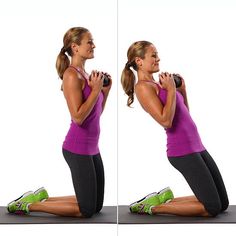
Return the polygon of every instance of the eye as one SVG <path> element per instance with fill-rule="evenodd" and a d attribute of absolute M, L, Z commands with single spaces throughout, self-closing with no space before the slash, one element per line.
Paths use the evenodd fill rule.
<path fill-rule="evenodd" d="M 156 53 L 155 53 L 151 56 L 154 58 L 158 58 L 158 54 Z"/>

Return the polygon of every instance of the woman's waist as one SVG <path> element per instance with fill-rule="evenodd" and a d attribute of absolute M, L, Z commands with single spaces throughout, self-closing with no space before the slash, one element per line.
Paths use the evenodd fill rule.
<path fill-rule="evenodd" d="M 98 143 L 99 139 L 99 136 L 96 137 L 92 136 L 94 137 L 84 136 L 72 136 L 67 134 L 65 138 L 64 142 L 68 142 L 72 143 L 70 142 L 77 143 L 85 143 L 83 144 L 90 143 Z"/>
<path fill-rule="evenodd" d="M 194 136 L 190 137 L 189 135 L 189 137 L 183 136 L 176 136 L 174 137 L 170 136 L 172 137 L 167 137 L 167 144 L 174 144 L 181 145 L 193 143 L 201 142 L 201 140 L 200 136 Z"/>
<path fill-rule="evenodd" d="M 69 132 L 74 133 L 88 134 L 92 135 L 100 132 L 100 124 L 99 120 L 94 120 L 89 122 L 86 120 L 80 125 L 79 125 L 74 121 L 72 119 L 70 127 L 68 131 L 69 134 Z"/>
<path fill-rule="evenodd" d="M 192 134 L 181 132 L 178 132 L 174 133 L 167 133 L 167 143 L 170 144 L 179 144 L 190 143 L 194 142 L 201 141 L 200 134 L 199 136 L 198 132 L 190 133 Z"/>
<path fill-rule="evenodd" d="M 84 128 L 77 125 L 71 125 L 71 126 L 67 133 L 66 138 L 81 139 L 79 140 L 83 139 L 96 140 L 99 138 L 100 132 L 100 127 L 98 126 L 94 127 L 90 127 Z"/>

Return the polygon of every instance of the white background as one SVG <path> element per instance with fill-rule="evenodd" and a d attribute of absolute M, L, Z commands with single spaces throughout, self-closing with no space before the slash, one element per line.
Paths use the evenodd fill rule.
<path fill-rule="evenodd" d="M 61 153 L 61 145 L 69 126 L 70 117 L 61 91 L 55 68 L 55 61 L 61 47 L 63 35 L 72 26 L 83 26 L 89 28 L 92 33 L 97 46 L 94 59 L 87 62 L 87 72 L 95 68 L 110 72 L 114 80 L 109 100 L 101 121 L 102 130 L 100 143 L 106 174 L 105 205 L 115 205 L 117 201 L 117 154 L 118 156 L 118 204 L 128 204 L 149 193 L 167 186 L 172 188 L 176 196 L 189 195 L 191 192 L 184 179 L 166 160 L 165 145 L 165 134 L 162 128 L 144 113 L 136 101 L 131 109 L 126 107 L 126 98 L 120 86 L 120 74 L 126 61 L 126 53 L 130 44 L 137 40 L 145 39 L 154 42 L 161 58 L 160 66 L 162 71 L 177 72 L 183 75 L 186 81 L 191 113 L 198 126 L 203 142 L 216 161 L 224 178 L 231 204 L 236 204 L 236 192 L 234 186 L 235 172 L 234 149 L 236 128 L 234 107 L 236 80 L 235 71 L 236 39 L 234 22 L 236 22 L 236 7 L 233 0 L 204 1 L 170 0 L 119 0 L 118 15 L 119 22 L 118 31 L 118 62 L 117 57 L 117 4 L 116 0 L 84 1 L 73 0 L 61 1 L 52 1 L 8 0 L 0 3 L 0 25 L 1 29 L 0 46 L 1 83 L 0 104 L 1 111 L 0 134 L 1 151 L 0 166 L 0 184 L 1 190 L 0 205 L 4 205 L 25 191 L 43 186 L 47 188 L 51 196 L 73 194 L 70 173 Z M 26 225 L 22 226 L 1 226 L 1 232 L 8 236 L 17 231 L 19 235 L 42 235 L 42 233 L 63 235 L 69 232 L 90 235 L 117 235 L 117 227 L 113 225 Z M 149 233 L 167 233 L 167 230 L 176 235 L 214 233 L 230 233 L 236 228 L 232 225 L 155 225 L 119 226 L 118 233 L 123 236 L 134 233 L 139 236 Z M 117 132 L 117 91 L 118 93 L 118 135 Z"/>
<path fill-rule="evenodd" d="M 1 79 L 0 106 L 1 110 L 0 135 L 1 154 L 0 163 L 0 205 L 2 206 L 29 190 L 35 190 L 42 186 L 46 187 L 50 196 L 70 195 L 74 194 L 70 172 L 61 152 L 61 146 L 70 124 L 70 117 L 63 94 L 60 90 L 61 82 L 58 77 L 55 67 L 56 58 L 63 44 L 63 36 L 70 27 L 81 26 L 88 28 L 92 33 L 96 47 L 94 59 L 87 61 L 86 66 L 87 73 L 94 69 L 106 71 L 112 75 L 114 82 L 106 108 L 101 118 L 101 128 L 100 149 L 104 164 L 106 181 L 104 205 L 117 205 L 117 112 L 116 99 L 117 85 L 116 81 L 117 71 L 117 4 L 115 0 L 110 1 L 102 0 L 98 1 L 58 0 L 42 0 L 38 1 L 24 0 L 0 1 L 0 23 L 1 35 L 0 39 L 1 55 L 0 59 L 1 71 Z M 107 235 L 115 235 L 117 226 L 113 225 L 83 225 L 49 227 L 43 226 L 14 226 L 10 232 L 8 226 L 2 228 L 12 234 L 13 229 L 27 233 L 29 228 L 41 235 L 44 228 L 48 230 L 48 234 L 55 232 L 64 235 L 71 229 L 76 232 L 92 235 L 103 232 Z"/>
<path fill-rule="evenodd" d="M 153 42 L 158 51 L 160 59 L 160 70 L 165 71 L 179 73 L 184 77 L 186 83 L 191 114 L 197 125 L 204 144 L 215 160 L 220 170 L 225 182 L 229 196 L 230 204 L 236 204 L 235 176 L 235 148 L 236 118 L 235 107 L 236 95 L 235 91 L 236 87 L 235 61 L 236 49 L 235 43 L 236 39 L 235 25 L 236 19 L 236 6 L 233 1 L 188 1 L 182 0 L 178 1 L 170 0 L 161 1 L 145 0 L 119 0 L 118 17 L 118 42 L 119 48 L 118 53 L 118 64 L 119 78 L 127 60 L 127 49 L 134 42 L 140 40 L 147 40 Z M 158 191 L 166 186 L 170 186 L 176 196 L 192 195 L 191 191 L 181 174 L 171 166 L 166 157 L 166 134 L 162 127 L 155 122 L 148 114 L 144 112 L 136 100 L 130 109 L 126 105 L 127 98 L 119 83 L 118 124 L 118 205 L 129 204 L 154 191 Z M 131 226 L 120 226 L 119 231 L 121 236 L 135 231 L 137 236 L 146 233 L 158 233 L 158 229 L 163 229 L 166 235 L 168 229 L 175 234 L 180 235 L 192 233 L 197 235 L 214 229 L 221 233 L 230 228 L 213 226 L 195 226 L 191 227 L 167 226 L 148 225 L 143 227 Z"/>

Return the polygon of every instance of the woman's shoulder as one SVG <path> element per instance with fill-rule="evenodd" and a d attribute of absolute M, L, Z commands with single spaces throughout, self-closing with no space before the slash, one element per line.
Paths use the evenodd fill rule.
<path fill-rule="evenodd" d="M 80 74 L 82 73 L 80 73 L 72 67 L 68 67 L 65 71 L 63 75 L 63 79 L 66 78 L 71 79 L 75 79 L 75 78 L 83 80 L 83 76 Z"/>
<path fill-rule="evenodd" d="M 159 91 L 159 87 L 157 83 L 157 82 L 154 81 L 140 80 L 136 83 L 135 87 L 135 91 L 139 93 L 140 92 L 146 92 L 151 90 L 154 91 L 154 89 L 157 93 Z"/>
<path fill-rule="evenodd" d="M 85 81 L 82 75 L 79 73 L 74 69 L 70 67 L 68 67 L 64 73 L 63 76 L 63 87 L 65 87 L 73 89 L 83 89 L 85 86 Z"/>

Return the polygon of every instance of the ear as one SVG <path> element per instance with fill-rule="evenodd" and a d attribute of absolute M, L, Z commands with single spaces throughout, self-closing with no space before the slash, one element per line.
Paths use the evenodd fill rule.
<path fill-rule="evenodd" d="M 143 60 L 139 57 L 136 57 L 135 60 L 136 65 L 140 66 L 138 67 L 142 66 L 142 64 Z"/>
<path fill-rule="evenodd" d="M 71 49 L 73 53 L 79 52 L 78 51 L 78 46 L 79 48 L 78 44 L 74 43 L 71 44 Z"/>

